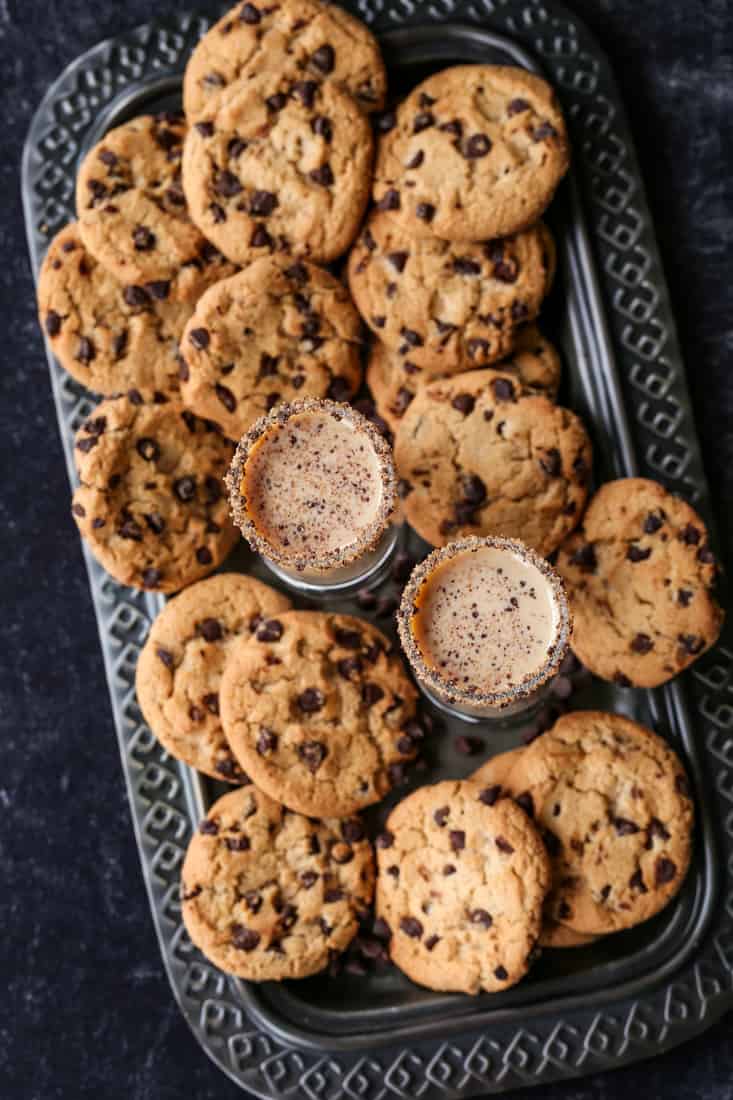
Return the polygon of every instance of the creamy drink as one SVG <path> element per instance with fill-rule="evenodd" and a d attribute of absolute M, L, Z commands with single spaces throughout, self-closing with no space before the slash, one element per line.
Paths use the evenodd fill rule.
<path fill-rule="evenodd" d="M 475 538 L 461 540 L 433 553 L 415 569 L 403 593 L 398 622 L 402 644 L 421 686 L 437 705 L 467 718 L 507 717 L 534 704 L 557 671 L 568 646 L 571 631 L 569 611 L 562 582 L 549 565 L 521 542 L 498 538 Z"/>
<path fill-rule="evenodd" d="M 310 399 L 280 407 L 258 421 L 239 444 L 228 477 L 233 516 L 253 548 L 261 553 L 275 573 L 304 591 L 338 592 L 373 579 L 389 562 L 398 534 L 389 521 L 395 505 L 396 482 L 391 450 L 374 426 L 350 406 L 330 401 Z"/>

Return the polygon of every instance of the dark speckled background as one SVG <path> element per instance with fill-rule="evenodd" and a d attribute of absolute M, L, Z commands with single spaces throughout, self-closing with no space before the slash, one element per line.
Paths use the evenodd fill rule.
<path fill-rule="evenodd" d="M 76 54 L 107 36 L 146 20 L 154 6 L 144 0 L 0 0 L 0 292 L 2 304 L 0 439 L 3 472 L 0 505 L 0 744 L 3 755 L 0 785 L 0 1094 L 4 1100 L 76 1100 L 86 1097 L 133 1100 L 224 1100 L 242 1095 L 211 1065 L 190 1036 L 169 993 L 148 913 L 124 792 L 85 573 L 68 507 L 68 495 L 42 347 L 36 324 L 18 189 L 20 150 L 29 120 L 47 85 Z M 729 565 L 733 560 L 733 304 L 730 255 L 733 244 L 733 4 L 728 0 L 574 0 L 570 5 L 597 33 L 614 66 L 631 118 L 675 308 L 722 539 Z M 733 1016 L 691 1043 L 653 1062 L 542 1091 L 546 1100 L 646 1095 L 651 1100 L 731 1100 L 733 1096 Z"/>

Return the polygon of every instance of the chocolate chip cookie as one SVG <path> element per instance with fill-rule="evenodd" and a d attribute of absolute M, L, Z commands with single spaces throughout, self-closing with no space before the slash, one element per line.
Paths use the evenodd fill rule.
<path fill-rule="evenodd" d="M 209 574 L 222 562 L 240 536 L 230 521 L 222 480 L 232 456 L 233 447 L 214 426 L 172 401 L 161 404 L 139 404 L 126 398 L 104 400 L 77 432 L 74 452 L 80 483 L 73 497 L 72 512 L 80 533 L 101 565 L 121 584 L 171 593 Z"/>
<path fill-rule="evenodd" d="M 407 521 L 425 539 L 437 547 L 471 534 L 519 538 L 543 556 L 549 555 L 580 520 L 586 498 L 592 457 L 590 440 L 578 416 L 540 396 L 520 396 L 516 380 L 495 370 L 469 372 L 422 386 L 398 426 L 394 451 Z"/>
<path fill-rule="evenodd" d="M 198 258 L 180 269 L 173 279 L 124 286 L 84 248 L 76 222 L 64 227 L 52 240 L 40 271 L 37 291 L 39 320 L 57 360 L 73 377 L 94 392 L 106 395 L 131 393 L 133 398 L 146 399 L 179 392 L 178 345 L 197 296 L 213 283 L 235 270 L 212 245 L 205 241 Z"/>
<path fill-rule="evenodd" d="M 180 348 L 184 361 L 181 371 L 183 401 L 196 413 L 216 420 L 230 437 L 238 440 L 256 419 L 281 402 L 304 397 L 334 397 L 345 402 L 357 391 L 361 378 L 360 349 L 360 321 L 345 287 L 328 272 L 307 262 L 264 256 L 236 275 L 215 285 L 201 298 L 187 326 Z"/>
<path fill-rule="evenodd" d="M 211 110 L 216 96 L 235 82 L 243 82 L 264 69 L 292 72 L 294 77 L 317 82 L 333 81 L 352 96 L 364 112 L 381 110 L 386 92 L 386 74 L 377 42 L 365 26 L 338 6 L 310 0 L 283 0 L 279 3 L 255 4 L 247 0 L 228 12 L 203 36 L 191 55 L 184 75 L 183 92 L 184 110 L 189 121 L 194 122 Z"/>
<path fill-rule="evenodd" d="M 509 799 L 490 800 L 478 783 L 449 781 L 418 789 L 397 805 L 387 820 L 385 830 L 376 840 L 378 868 L 377 913 L 391 930 L 390 957 L 413 981 L 432 989 L 473 994 L 503 990 L 519 981 L 529 968 L 541 926 L 543 902 L 550 883 L 549 860 L 536 829 L 525 813 Z"/>
<path fill-rule="evenodd" d="M 389 640 L 368 622 L 348 616 L 313 611 L 290 611 L 261 623 L 251 640 L 241 640 L 232 650 L 222 680 L 220 694 L 222 722 L 229 743 L 242 768 L 261 789 L 298 812 L 336 816 L 354 812 L 381 799 L 403 775 L 405 762 L 414 756 L 423 731 L 415 716 L 417 694 Z"/>
<path fill-rule="evenodd" d="M 387 213 L 372 213 L 349 256 L 348 269 L 349 284 L 357 308 L 375 335 L 405 362 L 422 368 L 448 373 L 484 366 L 505 356 L 513 349 L 519 325 L 536 317 L 549 287 L 552 266 L 544 227 L 535 226 L 511 237 L 485 242 L 447 242 L 434 237 L 418 237 Z"/>
<path fill-rule="evenodd" d="M 581 661 L 596 675 L 624 686 L 653 687 L 670 680 L 716 642 L 725 616 L 714 595 L 716 564 L 703 520 L 686 501 L 668 492 L 662 485 L 648 479 L 632 478 L 606 483 L 592 498 L 581 528 L 561 546 L 556 567 L 566 581 L 575 624 L 573 647 Z"/>
<path fill-rule="evenodd" d="M 372 898 L 374 878 L 373 856 L 360 819 L 316 820 L 290 811 L 250 785 L 226 794 L 211 806 L 190 842 L 182 870 L 181 894 L 183 919 L 190 938 L 211 962 L 226 972 L 254 981 L 305 977 L 325 968 L 333 954 L 343 951 L 352 940 Z"/>
<path fill-rule="evenodd" d="M 397 431 L 400 422 L 422 384 L 444 378 L 444 374 L 424 369 L 379 342 L 374 342 L 370 350 L 366 374 L 366 380 L 375 402 L 377 411 L 393 432 Z M 543 395 L 552 400 L 556 398 L 561 372 L 561 360 L 554 346 L 540 334 L 535 325 L 526 325 L 517 331 L 513 351 L 510 356 L 496 364 L 496 370 L 515 379 L 521 393 Z"/>
<path fill-rule="evenodd" d="M 413 236 L 431 234 L 446 240 L 476 241 L 508 235 L 534 223 L 543 214 L 568 166 L 569 150 L 563 117 L 550 86 L 539 77 L 515 67 L 471 65 L 445 69 L 419 84 L 381 128 L 388 131 L 380 142 L 376 164 L 373 197 L 379 208 L 390 211 Z"/>
<path fill-rule="evenodd" d="M 673 750 L 656 734 L 622 715 L 593 711 L 577 711 L 560 717 L 552 729 L 525 748 L 504 784 L 540 828 L 553 863 L 553 886 L 545 909 L 549 917 L 581 933 L 596 934 L 626 929 L 647 919 L 663 908 L 680 889 L 690 861 L 693 807 L 684 770 Z"/>
<path fill-rule="evenodd" d="M 236 639 L 252 635 L 262 621 L 289 609 L 291 604 L 287 597 L 252 577 L 240 574 L 224 573 L 198 582 L 168 602 L 154 622 L 139 658 L 136 671 L 137 698 L 144 717 L 154 734 L 171 755 L 204 773 L 227 782 L 243 783 L 247 778 L 236 762 L 226 741 L 219 716 L 219 687 L 226 659 Z"/>
<path fill-rule="evenodd" d="M 511 797 L 509 789 L 504 786 L 523 751 L 522 746 L 494 756 L 473 773 L 471 780 L 481 786 L 483 800 L 490 805 L 502 797 Z M 580 933 L 549 917 L 544 913 L 538 943 L 539 947 L 556 948 L 566 948 L 586 946 L 596 941 L 597 936 Z"/>
<path fill-rule="evenodd" d="M 77 177 L 76 204 L 80 232 L 85 248 L 123 284 L 143 284 L 174 279 L 183 266 L 195 262 L 207 242 L 190 218 L 181 184 L 181 162 L 186 126 L 182 116 L 174 114 L 140 116 L 110 131 L 84 158 Z"/>
<path fill-rule="evenodd" d="M 216 111 L 198 120 L 188 132 L 183 157 L 183 184 L 193 220 L 232 262 L 244 265 L 274 252 L 303 256 L 320 263 L 332 260 L 343 252 L 355 237 L 368 197 L 373 148 L 371 127 L 354 100 L 334 83 L 305 79 L 293 80 L 277 70 L 266 69 L 245 82 L 236 83 L 216 98 Z"/>

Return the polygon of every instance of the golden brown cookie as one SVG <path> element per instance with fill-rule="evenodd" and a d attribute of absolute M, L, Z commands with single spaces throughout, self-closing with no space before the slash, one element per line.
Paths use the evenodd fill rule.
<path fill-rule="evenodd" d="M 188 121 L 193 122 L 209 112 L 217 95 L 234 83 L 245 81 L 264 69 L 289 71 L 305 80 L 332 81 L 351 95 L 365 112 L 381 110 L 386 94 L 386 74 L 377 42 L 364 24 L 338 6 L 311 0 L 285 0 L 272 4 L 255 3 L 245 0 L 222 16 L 201 39 L 191 55 L 184 75 L 183 92 L 184 107 Z"/>
<path fill-rule="evenodd" d="M 391 929 L 390 957 L 412 980 L 431 989 L 472 993 L 501 991 L 520 980 L 528 970 L 541 926 L 543 902 L 550 882 L 549 860 L 537 831 L 522 810 L 508 798 L 486 803 L 481 786 L 471 781 L 448 781 L 416 790 L 396 806 L 376 842 L 378 863 L 377 914 Z"/>
<path fill-rule="evenodd" d="M 121 584 L 171 593 L 209 574 L 221 563 L 240 537 L 229 519 L 222 478 L 232 457 L 232 446 L 216 428 L 173 401 L 160 404 L 140 404 L 125 398 L 103 400 L 77 432 L 74 452 L 80 483 L 73 496 L 72 511 L 80 533 L 101 565 Z"/>
<path fill-rule="evenodd" d="M 604 484 L 591 500 L 581 528 L 562 544 L 556 566 L 566 581 L 575 624 L 573 647 L 581 661 L 596 675 L 625 686 L 654 687 L 673 678 L 716 642 L 725 616 L 714 595 L 716 564 L 703 520 L 687 502 L 672 494 L 655 481 L 631 477 Z"/>
<path fill-rule="evenodd" d="M 427 541 L 438 547 L 468 535 L 498 535 L 521 540 L 546 557 L 579 522 L 586 499 L 592 457 L 590 440 L 578 416 L 540 396 L 518 396 L 517 381 L 494 370 L 469 372 L 422 386 L 401 420 L 395 439 L 395 461 L 402 485 L 405 514 L 410 525 Z"/>
<path fill-rule="evenodd" d="M 516 67 L 469 65 L 443 69 L 418 85 L 397 109 L 392 128 L 380 141 L 372 196 L 380 209 L 388 210 L 415 236 L 429 233 L 446 240 L 476 241 L 507 235 L 532 224 L 541 216 L 568 167 L 569 150 L 563 117 L 553 91 L 543 79 Z"/>
<path fill-rule="evenodd" d="M 77 222 L 64 227 L 51 242 L 40 271 L 37 291 L 39 318 L 57 361 L 76 379 L 95 393 L 110 395 L 133 392 L 146 399 L 178 392 L 179 376 L 178 344 L 197 297 L 209 286 L 235 270 L 212 245 L 205 241 L 196 260 L 182 267 L 172 279 L 125 287 L 90 255 L 82 243 Z"/>
<path fill-rule="evenodd" d="M 379 342 L 374 342 L 370 350 L 366 374 L 366 380 L 375 402 L 377 411 L 393 432 L 397 431 L 400 422 L 419 388 L 426 383 L 446 377 L 443 373 L 422 369 Z M 560 381 L 561 369 L 560 357 L 552 344 L 542 336 L 535 325 L 531 324 L 517 330 L 513 350 L 508 357 L 495 364 L 495 369 L 517 381 L 522 393 L 543 395 L 555 401 Z"/>
<path fill-rule="evenodd" d="M 250 785 L 230 792 L 213 804 L 192 838 L 183 864 L 181 888 L 183 919 L 190 938 L 211 962 L 226 972 L 254 981 L 304 977 L 324 969 L 333 953 L 343 952 L 355 935 L 372 897 L 374 876 L 372 851 L 359 819 L 315 820 L 293 813 Z"/>
<path fill-rule="evenodd" d="M 578 711 L 562 716 L 553 727 L 525 749 L 503 784 L 540 828 L 552 860 L 552 889 L 546 908 L 547 916 L 583 934 L 601 934 L 627 928 L 648 919 L 664 907 L 680 889 L 690 862 L 693 807 L 684 770 L 677 756 L 661 738 L 643 726 L 621 715 L 594 711 Z"/>
<path fill-rule="evenodd" d="M 203 233 L 233 262 L 244 265 L 275 251 L 324 263 L 337 257 L 349 246 L 357 232 L 368 199 L 373 149 L 371 127 L 354 100 L 334 83 L 290 79 L 277 70 L 266 69 L 245 82 L 237 82 L 215 99 L 215 109 L 193 125 L 186 138 L 183 160 L 183 185 L 192 217 Z"/>
<path fill-rule="evenodd" d="M 291 602 L 286 596 L 250 576 L 232 573 L 223 573 L 198 582 L 168 602 L 153 623 L 137 663 L 136 688 L 138 702 L 146 722 L 163 746 L 171 755 L 204 773 L 231 783 L 245 783 L 246 777 L 236 762 L 226 741 L 219 716 L 219 688 L 227 656 L 238 638 L 250 636 L 262 621 L 290 608 Z"/>
<path fill-rule="evenodd" d="M 344 286 L 328 272 L 307 262 L 264 256 L 233 277 L 218 283 L 200 299 L 184 333 L 180 349 L 185 363 L 181 370 L 183 402 L 195 412 L 219 422 L 229 437 L 238 440 L 260 416 L 282 402 L 305 397 L 334 397 L 345 402 L 357 392 L 361 379 L 360 346 L 360 320 Z"/>
<path fill-rule="evenodd" d="M 232 650 L 222 680 L 220 694 L 222 723 L 229 743 L 242 768 L 260 788 L 289 807 L 303 813 L 336 816 L 355 812 L 381 799 L 402 773 L 404 762 L 414 756 L 423 730 L 415 718 L 417 693 L 387 638 L 368 622 L 350 616 L 312 611 L 290 611 L 262 623 L 251 640 L 241 640 Z"/>
<path fill-rule="evenodd" d="M 453 373 L 490 364 L 511 352 L 519 325 L 535 318 L 549 288 L 553 264 L 548 253 L 546 229 L 537 225 L 504 240 L 452 243 L 433 237 L 416 237 L 388 213 L 375 212 L 370 216 L 349 256 L 348 275 L 352 295 L 361 315 L 378 338 L 408 363 L 435 371 Z"/>
<path fill-rule="evenodd" d="M 173 280 L 185 265 L 195 263 L 206 241 L 190 219 L 181 184 L 181 162 L 186 126 L 181 115 L 165 114 L 140 116 L 110 131 L 84 158 L 77 177 L 76 203 L 80 234 L 88 251 L 124 285 Z"/>

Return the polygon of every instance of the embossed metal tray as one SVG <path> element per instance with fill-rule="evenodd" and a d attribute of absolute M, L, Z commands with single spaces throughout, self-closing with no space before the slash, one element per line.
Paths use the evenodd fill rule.
<path fill-rule="evenodd" d="M 161 950 L 174 994 L 200 1045 L 234 1081 L 261 1097 L 308 1098 L 464 1097 L 575 1076 L 653 1055 L 698 1033 L 733 1004 L 733 655 L 723 643 L 699 662 L 691 674 L 657 692 L 624 690 L 590 681 L 573 697 L 572 706 L 601 706 L 635 715 L 668 736 L 685 759 L 695 790 L 698 814 L 695 863 L 680 897 L 653 921 L 580 950 L 546 952 L 527 980 L 505 994 L 472 998 L 439 995 L 415 987 L 393 969 L 358 978 L 319 976 L 300 983 L 254 986 L 225 977 L 191 946 L 181 923 L 177 886 L 180 866 L 191 829 L 217 793 L 216 785 L 167 757 L 143 722 L 134 695 L 135 660 L 162 598 L 122 588 L 85 551 L 136 838 Z M 597 480 L 635 472 L 658 478 L 690 499 L 710 523 L 708 495 L 668 299 L 639 172 L 619 97 L 605 58 L 586 29 L 559 5 L 532 0 L 439 0 L 362 0 L 347 5 L 374 27 L 384 46 L 393 91 L 404 91 L 432 70 L 457 62 L 491 60 L 539 69 L 555 84 L 570 126 L 575 165 L 548 215 L 560 245 L 560 272 L 542 323 L 564 352 L 565 378 L 562 400 L 582 413 L 595 439 Z M 136 113 L 178 105 L 181 71 L 196 40 L 222 8 L 209 15 L 163 18 L 100 45 L 78 58 L 49 90 L 32 123 L 23 158 L 23 195 L 31 259 L 36 273 L 50 236 L 73 215 L 74 176 L 79 157 L 107 128 Z M 455 727 L 435 735 L 428 750 L 429 768 L 416 782 L 466 774 L 485 758 L 519 742 L 522 724 L 484 733 L 485 751 L 470 759 L 454 752 Z M 70 480 L 74 483 L 73 433 L 95 402 L 49 358 L 49 367 Z M 225 565 L 267 576 L 260 563 L 241 547 Z M 404 788 L 369 815 L 375 826 Z"/>

